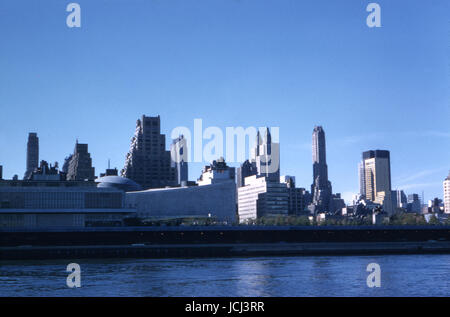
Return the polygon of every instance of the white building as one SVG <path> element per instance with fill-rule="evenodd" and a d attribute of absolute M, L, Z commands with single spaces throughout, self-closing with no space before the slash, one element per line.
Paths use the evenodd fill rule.
<path fill-rule="evenodd" d="M 258 177 L 254 175 L 245 178 L 245 186 L 238 188 L 238 209 L 239 221 L 242 223 L 264 216 L 288 215 L 289 195 L 286 183 L 281 183 L 273 181 L 269 181 L 267 177 Z"/>
<path fill-rule="evenodd" d="M 450 172 L 449 170 L 449 174 L 443 183 L 444 199 L 444 212 L 448 214 L 450 214 Z"/>

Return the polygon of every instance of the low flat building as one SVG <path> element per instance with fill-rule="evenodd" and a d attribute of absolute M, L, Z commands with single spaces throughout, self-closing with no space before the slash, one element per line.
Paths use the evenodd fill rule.
<path fill-rule="evenodd" d="M 110 188 L 98 188 L 94 186 L 65 187 L 61 184 L 70 182 L 48 182 L 49 186 L 35 186 L 35 182 L 17 182 L 11 181 L 0 186 L 0 227 L 26 227 L 30 228 L 61 227 L 109 226 L 119 226 L 123 224 L 123 218 L 134 215 L 135 209 L 124 209 L 124 191 Z"/>
<path fill-rule="evenodd" d="M 152 220 L 186 218 L 203 218 L 208 217 L 224 223 L 231 224 L 236 221 L 236 186 L 233 180 L 223 180 L 220 182 L 199 186 L 152 189 L 142 191 L 126 192 L 125 207 L 136 209 L 138 217 L 145 219 Z"/>

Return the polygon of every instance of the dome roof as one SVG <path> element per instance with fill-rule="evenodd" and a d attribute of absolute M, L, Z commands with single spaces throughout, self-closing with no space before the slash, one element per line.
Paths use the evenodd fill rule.
<path fill-rule="evenodd" d="M 98 183 L 97 187 L 105 188 L 106 187 L 112 187 L 117 188 L 123 190 L 127 192 L 132 191 L 138 191 L 142 190 L 142 187 L 138 184 L 132 180 L 124 177 L 118 176 L 105 176 L 97 179 L 96 182 Z"/>

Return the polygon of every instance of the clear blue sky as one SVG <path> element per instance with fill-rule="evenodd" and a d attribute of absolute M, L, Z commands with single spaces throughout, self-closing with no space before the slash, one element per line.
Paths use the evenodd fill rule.
<path fill-rule="evenodd" d="M 113 165 L 122 169 L 137 118 L 143 115 L 161 115 L 163 132 L 169 134 L 176 125 L 192 127 L 194 118 L 202 118 L 204 126 L 280 126 L 281 173 L 296 176 L 298 186 L 309 188 L 312 181 L 311 136 L 314 125 L 322 125 L 326 131 L 329 175 L 334 191 L 344 193 L 346 198 L 358 189 L 358 165 L 363 150 L 386 149 L 391 151 L 393 188 L 404 189 L 408 193 L 425 191 L 425 198 L 442 197 L 442 182 L 450 168 L 450 0 L 423 1 L 401 0 L 377 1 L 381 6 L 381 28 L 367 28 L 366 23 L 368 1 L 235 0 L 79 1 L 82 12 L 82 25 L 79 30 L 66 27 L 66 7 L 71 1 L 32 1 L 2 0 L 0 4 L 0 165 L 4 165 L 4 176 L 9 178 L 16 174 L 22 177 L 25 169 L 27 132 L 37 132 L 40 138 L 40 159 L 61 162 L 73 150 L 75 139 L 88 144 L 98 174 L 106 169 L 108 157 Z M 190 164 L 190 179 L 197 179 L 202 164 Z"/>

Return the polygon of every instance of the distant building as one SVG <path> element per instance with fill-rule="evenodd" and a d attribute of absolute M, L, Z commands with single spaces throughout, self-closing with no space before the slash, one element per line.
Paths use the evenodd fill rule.
<path fill-rule="evenodd" d="M 27 145 L 26 171 L 24 175 L 24 179 L 29 179 L 29 178 L 34 170 L 38 167 L 39 161 L 39 138 L 37 137 L 37 133 L 29 133 Z"/>
<path fill-rule="evenodd" d="M 380 203 L 383 207 L 384 211 L 391 215 L 392 215 L 393 211 L 391 192 L 391 180 L 390 159 L 390 155 L 389 151 L 383 150 L 376 150 L 370 151 L 363 152 L 363 159 L 365 178 L 365 190 L 366 198 L 376 203 Z"/>
<path fill-rule="evenodd" d="M 121 176 L 128 178 L 141 185 L 144 189 L 153 188 L 161 188 L 169 186 L 175 186 L 176 182 L 175 167 L 171 167 L 171 152 L 166 150 L 165 141 L 165 135 L 161 134 L 160 117 L 148 117 L 144 115 L 142 118 L 137 120 L 135 133 L 131 141 L 130 149 L 127 155 L 124 168 L 121 172 Z"/>
<path fill-rule="evenodd" d="M 245 182 L 245 178 L 253 175 L 257 175 L 258 174 L 256 166 L 256 162 L 253 160 L 245 160 L 237 170 L 237 186 L 238 188 L 244 186 Z"/>
<path fill-rule="evenodd" d="M 403 190 L 393 190 L 391 194 L 392 200 L 393 208 L 396 208 L 407 209 L 407 197 Z"/>
<path fill-rule="evenodd" d="M 280 183 L 285 183 L 287 187 L 288 195 L 289 193 L 288 204 L 288 215 L 304 215 L 309 212 L 307 212 L 307 207 L 311 200 L 310 193 L 303 188 L 296 188 L 295 183 L 295 176 L 280 176 Z"/>
<path fill-rule="evenodd" d="M 364 161 L 360 162 L 358 166 L 359 178 L 359 192 L 360 196 L 366 196 L 366 183 L 365 178 Z"/>
<path fill-rule="evenodd" d="M 188 150 L 187 141 L 182 134 L 181 136 L 173 140 L 170 151 L 171 151 L 171 168 L 175 168 L 176 182 L 177 185 L 182 185 L 187 184 L 188 180 Z"/>
<path fill-rule="evenodd" d="M 235 167 L 229 167 L 226 163 L 222 156 L 219 160 L 215 160 L 209 165 L 205 166 L 203 170 L 201 175 L 197 181 L 197 184 L 200 186 L 212 184 L 219 183 L 227 181 L 233 181 L 234 183 L 235 177 Z"/>
<path fill-rule="evenodd" d="M 446 214 L 450 214 L 450 172 L 449 170 L 449 174 L 443 183 L 444 199 L 444 211 Z"/>
<path fill-rule="evenodd" d="M 3 167 L 4 166 L 0 165 L 0 180 L 4 179 L 3 178 Z"/>
<path fill-rule="evenodd" d="M 418 194 L 409 194 L 407 200 L 407 212 L 415 213 L 419 213 L 418 214 L 422 212 L 422 208 L 421 201 Z"/>
<path fill-rule="evenodd" d="M 54 166 L 43 160 L 40 163 L 39 167 L 35 169 L 32 173 L 29 178 L 30 180 L 39 181 L 62 181 L 66 180 L 66 174 L 62 173 L 58 170 L 58 164 L 59 163 L 55 162 Z"/>
<path fill-rule="evenodd" d="M 332 196 L 332 188 L 331 183 L 328 179 L 328 170 L 326 160 L 326 146 L 324 129 L 320 126 L 316 126 L 313 131 L 312 138 L 312 149 L 313 171 L 313 183 L 311 186 L 311 191 L 313 208 L 315 213 L 318 213 L 330 211 L 330 203 Z"/>
<path fill-rule="evenodd" d="M 256 165 L 257 175 L 265 177 L 272 181 L 279 182 L 280 174 L 280 154 L 279 143 L 272 142 L 271 134 L 269 128 L 266 128 L 264 137 L 263 139 L 258 129 L 257 136 L 257 140 L 254 151 L 254 161 Z"/>
<path fill-rule="evenodd" d="M 265 216 L 289 215 L 289 194 L 286 183 L 280 183 L 278 178 L 277 182 L 265 177 L 258 177 L 254 175 L 245 178 L 245 186 L 238 188 L 238 207 L 239 221 L 243 223 Z"/>
<path fill-rule="evenodd" d="M 92 160 L 89 152 L 88 151 L 88 144 L 80 144 L 77 139 L 73 155 L 68 163 L 67 180 L 95 180 L 95 169 L 92 165 Z"/>

